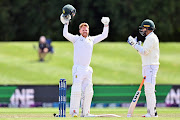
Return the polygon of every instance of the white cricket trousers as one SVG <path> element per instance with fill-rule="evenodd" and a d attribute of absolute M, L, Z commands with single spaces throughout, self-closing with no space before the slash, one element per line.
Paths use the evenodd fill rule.
<path fill-rule="evenodd" d="M 156 77 L 159 67 L 159 65 L 146 65 L 148 66 L 143 66 L 142 71 L 142 75 L 147 77 L 146 78 L 146 79 L 144 83 L 144 89 L 146 97 L 147 109 L 147 113 L 149 113 L 152 115 L 150 116 L 155 116 L 157 115 L 156 108 L 156 102 L 155 89 L 156 81 Z"/>
<path fill-rule="evenodd" d="M 145 75 L 146 77 L 146 78 L 145 82 L 152 83 L 150 84 L 156 85 L 156 77 L 159 67 L 159 65 L 146 65 L 148 66 L 143 66 L 142 71 L 143 78 Z"/>
<path fill-rule="evenodd" d="M 74 65 L 72 70 L 73 78 L 73 84 L 76 83 L 80 83 L 81 85 L 81 86 L 83 92 L 88 84 L 92 84 L 92 75 L 93 71 L 92 67 L 88 66 L 86 66 Z"/>
<path fill-rule="evenodd" d="M 92 84 L 92 76 L 93 70 L 90 66 L 86 66 L 74 65 L 72 70 L 73 80 L 73 84 L 71 88 L 71 92 L 70 107 L 70 114 L 73 115 L 74 113 L 79 114 L 80 100 L 81 102 L 81 104 L 82 110 L 85 102 L 83 102 L 83 101 L 85 97 L 85 89 L 87 94 L 87 92 L 86 88 L 88 88 L 87 86 L 93 85 Z M 90 111 L 90 105 L 87 106 L 89 106 L 87 110 L 88 111 Z M 91 87 L 92 89 L 92 86 Z M 90 101 L 91 103 L 91 100 Z"/>

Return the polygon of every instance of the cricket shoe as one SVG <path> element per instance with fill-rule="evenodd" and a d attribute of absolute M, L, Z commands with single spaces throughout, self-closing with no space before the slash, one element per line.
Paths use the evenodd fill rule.
<path fill-rule="evenodd" d="M 77 113 L 73 113 L 72 116 L 73 117 L 78 117 Z"/>
<path fill-rule="evenodd" d="M 141 116 L 144 117 L 158 117 L 158 115 L 154 116 L 153 116 L 148 113 L 144 115 Z"/>
<path fill-rule="evenodd" d="M 78 115 L 74 109 L 73 112 L 72 117 L 78 117 Z"/>

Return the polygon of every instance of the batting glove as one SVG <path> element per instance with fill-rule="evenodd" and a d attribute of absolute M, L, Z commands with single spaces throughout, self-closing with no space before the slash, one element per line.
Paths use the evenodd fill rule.
<path fill-rule="evenodd" d="M 71 18 L 70 14 L 68 17 L 69 18 L 66 18 L 62 16 L 64 14 L 61 14 L 60 19 L 60 21 L 64 24 L 68 24 Z"/>
<path fill-rule="evenodd" d="M 104 25 L 108 25 L 110 21 L 109 17 L 102 17 L 101 21 Z"/>
<path fill-rule="evenodd" d="M 138 41 L 137 44 L 141 46 L 142 42 L 143 41 Z"/>
<path fill-rule="evenodd" d="M 132 37 L 133 36 L 129 36 L 127 41 L 133 48 L 137 43 L 137 39 Z"/>
<path fill-rule="evenodd" d="M 137 41 L 137 37 L 134 38 L 137 43 L 137 45 L 140 45 L 141 47 L 142 41 Z"/>

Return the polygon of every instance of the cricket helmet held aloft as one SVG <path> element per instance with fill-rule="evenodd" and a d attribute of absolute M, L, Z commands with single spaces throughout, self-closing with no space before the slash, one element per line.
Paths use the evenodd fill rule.
<path fill-rule="evenodd" d="M 76 14 L 76 10 L 72 5 L 68 4 L 66 5 L 62 8 L 63 16 L 64 17 L 68 17 L 70 15 L 72 19 L 75 15 Z"/>
<path fill-rule="evenodd" d="M 139 31 L 142 36 L 145 36 L 145 33 L 146 31 L 143 32 L 142 30 L 143 28 L 147 28 L 147 30 L 153 30 L 154 32 L 155 28 L 156 30 L 154 22 L 151 20 L 149 19 L 144 20 L 141 24 L 141 26 L 139 26 Z"/>

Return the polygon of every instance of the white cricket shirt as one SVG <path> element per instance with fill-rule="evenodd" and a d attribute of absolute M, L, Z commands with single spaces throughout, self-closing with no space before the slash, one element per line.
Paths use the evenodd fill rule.
<path fill-rule="evenodd" d="M 143 56 L 141 53 L 142 62 L 142 66 L 151 65 L 157 65 L 161 64 L 159 62 L 159 41 L 158 37 L 153 33 L 155 32 L 151 32 L 151 33 L 147 35 L 144 42 L 143 47 L 145 53 Z"/>
<path fill-rule="evenodd" d="M 108 35 L 109 27 L 104 27 L 102 34 L 95 36 L 89 36 L 85 38 L 81 35 L 80 36 L 78 35 L 74 35 L 69 33 L 68 30 L 68 26 L 66 23 L 64 26 L 63 32 L 63 36 L 68 40 L 72 42 L 74 46 L 74 65 L 88 66 L 90 65 L 93 49 L 93 45 L 105 39 Z"/>

